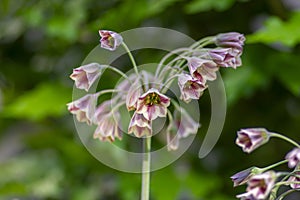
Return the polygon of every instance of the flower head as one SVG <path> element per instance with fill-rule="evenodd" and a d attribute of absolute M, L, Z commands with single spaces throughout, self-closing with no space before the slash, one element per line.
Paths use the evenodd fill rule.
<path fill-rule="evenodd" d="M 76 87 L 80 89 L 84 89 L 84 90 L 88 91 L 91 86 L 97 79 L 101 74 L 103 69 L 104 68 L 100 65 L 96 63 L 89 63 L 91 64 L 84 65 L 74 69 L 72 75 L 71 73 L 70 78 L 74 80 L 75 82 Z"/>
<path fill-rule="evenodd" d="M 207 79 L 211 81 L 216 79 L 216 72 L 219 69 L 216 63 L 211 60 L 203 59 L 195 57 L 191 57 L 193 58 L 189 58 L 188 63 L 189 70 L 192 76 L 200 81 L 200 82 L 205 83 Z"/>
<path fill-rule="evenodd" d="M 158 117 L 165 117 L 167 113 L 167 108 L 170 104 L 170 98 L 160 93 L 157 89 L 153 88 L 152 88 L 147 91 L 147 92 L 140 96 L 137 103 L 137 107 L 136 112 L 139 114 L 143 114 L 143 115 L 147 120 L 151 121 L 157 118 Z"/>
<path fill-rule="evenodd" d="M 237 132 L 237 136 L 236 143 L 238 146 L 242 147 L 243 151 L 249 153 L 251 152 L 260 146 L 264 144 L 269 141 L 270 136 L 269 132 L 266 129 L 262 128 L 250 128 L 246 129 L 241 129 L 241 130 Z"/>
<path fill-rule="evenodd" d="M 218 66 L 223 67 L 231 67 L 235 69 L 240 66 L 241 66 L 240 51 L 236 49 L 226 48 L 221 48 L 219 49 L 213 49 L 209 51 L 208 52 L 208 57 L 212 59 Z"/>
<path fill-rule="evenodd" d="M 251 177 L 247 183 L 248 183 L 247 191 L 248 193 L 253 195 L 254 199 L 261 200 L 266 199 L 275 183 L 276 178 L 276 173 L 273 171 L 269 171 L 262 174 L 255 175 Z"/>
<path fill-rule="evenodd" d="M 131 119 L 128 129 L 128 133 L 134 133 L 135 136 L 140 137 L 146 136 L 150 136 L 152 133 L 151 121 L 147 120 L 143 115 L 144 114 L 139 114 L 135 112 Z"/>
<path fill-rule="evenodd" d="M 216 42 L 215 40 L 216 45 L 222 47 L 226 47 L 235 48 L 240 50 L 244 47 L 243 46 L 245 39 L 244 35 L 236 32 L 228 32 L 230 33 L 226 33 L 218 34 L 216 37 Z"/>
<path fill-rule="evenodd" d="M 115 32 L 106 30 L 99 30 L 99 33 L 101 37 L 100 41 L 101 45 L 102 48 L 107 49 L 111 51 L 117 50 L 116 49 L 117 47 L 122 44 L 123 40 L 122 36 Z"/>
<path fill-rule="evenodd" d="M 287 161 L 288 159 L 288 164 L 289 168 L 293 168 L 297 166 L 300 162 L 300 148 L 295 148 L 287 154 L 285 158 Z"/>
<path fill-rule="evenodd" d="M 69 112 L 76 115 L 76 117 L 79 122 L 86 122 L 89 124 L 91 124 L 95 109 L 97 101 L 98 96 L 93 94 L 89 94 L 79 99 L 74 101 L 67 104 Z"/>
<path fill-rule="evenodd" d="M 98 121 L 97 122 L 98 125 L 93 135 L 94 139 L 98 138 L 102 141 L 107 141 L 112 142 L 117 138 L 121 140 L 122 138 L 122 136 L 120 128 L 120 122 L 119 124 L 120 118 L 120 114 L 117 112 L 112 112 L 101 116 L 103 117 Z"/>
<path fill-rule="evenodd" d="M 205 84 L 204 84 L 198 80 L 187 74 L 181 74 L 178 79 L 178 84 L 181 92 L 181 96 L 180 98 L 186 102 L 188 102 L 192 99 L 199 99 L 203 92 L 206 88 Z"/>

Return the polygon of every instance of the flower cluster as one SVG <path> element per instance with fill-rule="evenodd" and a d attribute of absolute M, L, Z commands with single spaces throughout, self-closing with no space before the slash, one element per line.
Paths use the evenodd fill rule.
<path fill-rule="evenodd" d="M 85 122 L 90 125 L 93 124 L 97 126 L 94 133 L 94 138 L 98 138 L 102 141 L 112 141 L 122 138 L 121 117 L 120 109 L 123 105 L 132 116 L 128 126 L 128 134 L 132 134 L 137 137 L 151 137 L 153 134 L 152 122 L 158 118 L 162 118 L 167 117 L 169 123 L 166 129 L 166 136 L 169 150 L 177 150 L 179 143 L 179 139 L 187 137 L 191 134 L 196 134 L 199 127 L 199 123 L 193 119 L 187 111 L 179 106 L 178 100 L 172 99 L 166 95 L 169 87 L 176 79 L 180 90 L 180 99 L 187 103 L 193 100 L 198 100 L 207 87 L 207 81 L 214 81 L 217 77 L 217 71 L 221 68 L 236 68 L 241 66 L 241 56 L 245 39 L 243 35 L 235 32 L 221 34 L 200 40 L 189 47 L 175 50 L 166 55 L 157 66 L 155 73 L 151 73 L 143 70 L 138 69 L 133 56 L 123 40 L 121 35 L 112 31 L 100 30 L 99 33 L 101 37 L 100 42 L 102 48 L 112 51 L 116 50 L 119 46 L 123 46 L 127 52 L 133 65 L 134 73 L 127 75 L 115 67 L 93 63 L 87 64 L 74 69 L 70 77 L 75 81 L 75 86 L 79 89 L 83 89 L 89 91 L 90 88 L 105 69 L 112 70 L 122 76 L 123 80 L 116 85 L 114 89 L 109 89 L 100 91 L 94 94 L 88 94 L 79 99 L 68 104 L 69 111 L 74 114 L 79 122 Z M 97 105 L 98 97 L 106 93 L 116 93 L 112 98 Z"/>
<path fill-rule="evenodd" d="M 248 186 L 245 193 L 236 196 L 242 200 L 263 200 L 267 199 L 272 200 L 277 199 L 281 199 L 288 194 L 292 192 L 300 190 L 300 145 L 296 142 L 285 136 L 277 133 L 271 132 L 264 128 L 250 128 L 246 129 L 242 129 L 237 132 L 236 144 L 242 148 L 244 152 L 251 153 L 251 152 L 267 142 L 268 142 L 271 137 L 275 137 L 280 138 L 289 142 L 296 147 L 289 152 L 288 152 L 284 160 L 263 168 L 253 167 L 249 168 L 238 173 L 232 176 L 231 178 L 234 183 L 234 186 L 238 186 L 247 183 Z M 287 166 L 293 171 L 287 172 L 276 172 L 272 169 L 275 167 L 288 162 Z M 278 195 L 278 189 L 283 185 L 287 185 L 291 188 L 288 191 Z"/>

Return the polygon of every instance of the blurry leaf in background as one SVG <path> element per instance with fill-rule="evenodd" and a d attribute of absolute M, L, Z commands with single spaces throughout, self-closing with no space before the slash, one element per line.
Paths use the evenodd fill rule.
<path fill-rule="evenodd" d="M 43 119 L 47 117 L 56 117 L 61 116 L 67 113 L 66 104 L 71 101 L 71 89 L 56 83 L 44 83 L 39 85 L 34 89 L 18 97 L 3 109 L 3 116 L 5 117 L 22 118 L 32 120 L 39 120 Z"/>
<path fill-rule="evenodd" d="M 61 168 L 54 154 L 50 152 L 37 152 L 34 154 L 23 154 L 22 157 L 12 158 L 4 163 L 0 164 L 1 169 L 0 178 L 0 197 L 2 198 L 10 196 L 23 196 L 43 198 L 51 197 L 55 197 L 57 198 L 62 191 L 61 183 L 63 179 L 63 173 Z"/>
<path fill-rule="evenodd" d="M 291 14 L 290 19 L 286 21 L 282 21 L 279 17 L 273 16 L 268 18 L 265 23 L 265 27 L 259 30 L 255 33 L 251 35 L 247 36 L 247 43 L 255 43 L 260 42 L 268 44 L 278 42 L 290 47 L 292 47 L 296 45 L 296 44 L 300 42 L 300 11 L 292 13 Z"/>
<path fill-rule="evenodd" d="M 127 1 L 122 1 L 122 3 L 112 8 L 107 12 L 100 18 L 94 21 L 92 24 L 93 29 L 106 29 L 108 28 L 112 30 L 121 30 L 127 27 L 135 27 L 145 19 L 160 13 L 164 11 L 169 6 L 180 0 L 138 0 L 140 1 L 132 0 L 125 0 Z M 124 19 L 126 19 L 126 23 L 124 23 Z"/>
<path fill-rule="evenodd" d="M 221 0 L 217 1 L 207 0 L 193 0 L 193 1 L 187 4 L 185 8 L 186 8 L 187 13 L 191 14 L 193 13 L 197 13 L 205 11 L 214 10 L 219 11 L 223 11 L 227 9 L 232 6 L 235 2 L 237 0 Z"/>

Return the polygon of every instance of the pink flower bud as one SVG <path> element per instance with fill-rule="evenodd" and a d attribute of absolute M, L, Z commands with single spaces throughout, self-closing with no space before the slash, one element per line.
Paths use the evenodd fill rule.
<path fill-rule="evenodd" d="M 249 153 L 269 141 L 270 136 L 269 132 L 267 130 L 263 128 L 249 128 L 247 129 L 241 129 L 241 130 L 237 132 L 237 136 L 236 143 L 238 146 L 242 147 L 243 151 Z"/>
<path fill-rule="evenodd" d="M 224 47 L 235 48 L 241 50 L 243 49 L 243 47 L 245 39 L 244 35 L 236 32 L 228 32 L 230 33 L 226 33 L 218 34 L 216 37 L 216 42 L 215 42 L 217 46 Z"/>
<path fill-rule="evenodd" d="M 298 171 L 299 172 L 295 172 L 295 174 L 290 176 L 288 180 L 287 181 L 287 182 L 291 182 L 290 185 L 291 188 L 294 189 L 300 189 L 300 172 Z"/>
<path fill-rule="evenodd" d="M 72 75 L 71 73 L 70 78 L 74 80 L 75 82 L 76 87 L 79 89 L 83 89 L 87 91 L 88 91 L 91 86 L 97 79 L 101 74 L 103 69 L 99 64 L 95 63 L 89 63 L 91 64 L 84 65 L 80 67 L 74 69 Z"/>
<path fill-rule="evenodd" d="M 117 47 L 122 44 L 123 40 L 122 36 L 116 33 L 116 32 L 105 30 L 99 30 L 99 33 L 101 37 L 100 41 L 101 45 L 102 48 L 107 49 L 111 51 L 117 50 L 116 49 Z"/>

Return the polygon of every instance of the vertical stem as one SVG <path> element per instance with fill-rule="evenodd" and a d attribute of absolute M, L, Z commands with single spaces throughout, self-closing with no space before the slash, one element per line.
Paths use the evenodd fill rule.
<path fill-rule="evenodd" d="M 150 170 L 151 152 L 151 136 L 147 137 L 148 138 L 143 139 L 144 145 L 143 143 L 144 152 L 144 156 L 142 166 L 142 185 L 141 200 L 149 200 L 150 186 Z"/>

